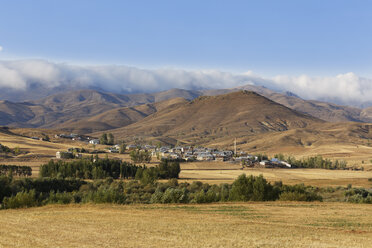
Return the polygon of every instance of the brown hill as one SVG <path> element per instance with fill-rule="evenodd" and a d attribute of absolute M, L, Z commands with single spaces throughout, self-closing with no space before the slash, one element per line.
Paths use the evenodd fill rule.
<path fill-rule="evenodd" d="M 124 95 L 94 91 L 95 90 L 81 90 L 56 94 L 43 99 L 21 103 L 14 103 L 7 101 L 0 101 L 0 125 L 7 125 L 15 127 L 59 128 L 74 129 L 76 123 L 80 121 L 78 129 L 87 131 L 98 130 L 104 130 L 117 127 L 119 123 L 122 123 L 121 127 L 133 122 L 129 119 L 138 120 L 151 113 L 151 111 L 135 107 L 134 109 L 123 109 L 119 110 L 120 108 L 137 106 L 181 97 L 185 99 L 192 99 L 196 97 L 195 92 L 177 89 L 151 94 L 142 94 Z M 114 121 L 117 124 L 111 125 Z M 136 112 L 139 116 L 135 117 Z M 101 116 L 105 111 L 107 113 Z M 115 117 L 119 118 L 115 121 Z M 125 116 L 128 116 L 127 121 Z"/>
<path fill-rule="evenodd" d="M 269 89 L 262 86 L 250 85 L 246 85 L 230 89 L 210 90 L 203 91 L 203 95 L 214 95 L 225 94 L 231 92 L 242 90 L 247 90 L 255 92 L 287 107 L 303 113 L 305 113 L 320 119 L 330 122 L 345 122 L 349 121 L 366 122 L 372 122 L 372 114 L 366 114 L 364 110 L 355 107 L 345 106 L 325 102 L 310 100 L 306 100 L 302 99 L 290 92 L 283 93 L 279 93 Z"/>
<path fill-rule="evenodd" d="M 188 102 L 185 98 L 174 98 L 172 99 L 163 101 L 155 103 L 147 104 L 140 105 L 132 107 L 116 108 L 91 117 L 83 118 L 79 120 L 71 120 L 64 123 L 59 126 L 59 128 L 70 131 L 76 133 L 82 133 L 82 134 L 113 129 L 125 126 L 137 122 L 150 115 L 165 108 L 167 108 L 178 105 Z"/>
<path fill-rule="evenodd" d="M 122 128 L 116 129 L 110 131 L 118 138 L 123 139 L 134 136 L 148 138 L 148 137 L 169 138 L 174 141 L 177 140 L 188 143 L 204 143 L 208 141 L 222 137 L 238 137 L 273 131 L 282 131 L 290 129 L 307 127 L 319 123 L 323 123 L 323 121 L 307 115 L 302 114 L 270 100 L 256 93 L 247 91 L 240 91 L 224 95 L 199 97 L 191 102 L 166 108 L 151 115 L 138 122 Z"/>

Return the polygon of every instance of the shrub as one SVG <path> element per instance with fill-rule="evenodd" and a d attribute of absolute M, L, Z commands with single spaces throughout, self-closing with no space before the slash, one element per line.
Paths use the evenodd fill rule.
<path fill-rule="evenodd" d="M 262 175 L 258 177 L 250 176 L 248 178 L 245 174 L 241 174 L 233 183 L 230 192 L 229 199 L 232 201 L 260 201 L 277 200 L 278 196 L 277 192 L 274 190 L 273 186 L 264 179 Z"/>
<path fill-rule="evenodd" d="M 168 188 L 164 193 L 161 198 L 161 203 L 187 203 L 188 201 L 188 197 L 187 192 L 184 188 L 184 190 L 171 188 Z"/>
<path fill-rule="evenodd" d="M 307 201 L 307 197 L 305 193 L 295 192 L 284 192 L 280 194 L 279 200 L 284 201 Z"/>
<path fill-rule="evenodd" d="M 48 199 L 47 198 L 46 203 L 48 203 L 67 204 L 74 203 L 75 201 L 74 194 L 69 192 L 56 192 L 56 194 L 54 191 L 50 192 Z"/>
<path fill-rule="evenodd" d="M 23 192 L 18 192 L 15 196 L 7 197 L 4 198 L 3 203 L 3 208 L 26 208 L 35 206 L 39 205 L 39 203 L 37 199 L 35 190 L 32 190 L 28 192 L 21 191 Z"/>

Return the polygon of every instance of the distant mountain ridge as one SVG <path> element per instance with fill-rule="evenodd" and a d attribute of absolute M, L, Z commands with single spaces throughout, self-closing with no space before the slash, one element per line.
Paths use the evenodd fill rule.
<path fill-rule="evenodd" d="M 23 102 L 0 101 L 0 125 L 7 125 L 15 127 L 49 128 L 62 129 L 87 133 L 122 127 L 138 121 L 159 110 L 151 104 L 178 98 L 182 98 L 189 101 L 195 99 L 200 96 L 212 96 L 230 93 L 242 90 L 247 90 L 255 92 L 273 101 L 299 112 L 304 113 L 329 122 L 345 122 L 349 121 L 364 122 L 372 122 L 372 112 L 371 108 L 361 109 L 333 104 L 324 102 L 304 100 L 290 92 L 278 93 L 262 86 L 249 85 L 228 89 L 202 90 L 193 90 L 173 89 L 166 91 L 148 94 L 117 94 L 89 89 L 87 90 L 77 90 L 59 93 L 41 99 Z"/>
<path fill-rule="evenodd" d="M 110 111 L 117 111 L 132 112 L 139 108 L 140 105 L 151 104 L 178 98 L 189 100 L 193 99 L 198 96 L 195 92 L 178 89 L 173 89 L 168 91 L 151 94 L 141 94 L 125 95 L 103 92 L 92 90 L 82 90 L 60 93 L 38 100 L 18 103 L 14 103 L 9 101 L 0 101 L 0 125 L 7 125 L 17 127 L 48 128 L 63 128 L 73 130 L 77 121 L 83 124 L 84 120 L 93 125 L 85 127 L 88 131 L 97 129 L 89 118 L 95 117 Z M 117 127 L 108 124 L 100 127 L 105 129 Z M 129 119 L 123 125 L 130 123 L 139 118 Z M 145 111 L 141 115 L 146 116 L 153 112 Z M 110 123 L 110 119 L 102 119 L 101 121 Z M 102 116 L 108 116 L 108 113 Z M 124 110 L 121 108 L 129 108 Z"/>

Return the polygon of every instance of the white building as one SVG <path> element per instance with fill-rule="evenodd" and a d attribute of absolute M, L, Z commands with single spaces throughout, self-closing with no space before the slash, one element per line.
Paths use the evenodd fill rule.
<path fill-rule="evenodd" d="M 100 143 L 99 139 L 93 139 L 88 142 L 91 144 L 92 144 L 96 145 Z"/>

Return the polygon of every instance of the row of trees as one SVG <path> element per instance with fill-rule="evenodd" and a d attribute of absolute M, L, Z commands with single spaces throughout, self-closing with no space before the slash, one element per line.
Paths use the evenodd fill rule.
<path fill-rule="evenodd" d="M 24 166 L 8 165 L 0 165 L 0 177 L 1 175 L 16 176 L 25 176 L 27 177 L 32 175 L 32 168 L 28 166 Z"/>
<path fill-rule="evenodd" d="M 178 162 L 173 162 L 163 161 L 155 167 L 149 168 L 145 166 L 140 166 L 114 159 L 95 159 L 97 160 L 83 159 L 72 161 L 62 161 L 60 160 L 56 161 L 52 160 L 45 164 L 40 166 L 40 176 L 43 177 L 68 178 L 68 177 L 86 179 L 103 179 L 109 177 L 116 179 L 132 179 L 136 178 L 140 180 L 144 177 L 148 178 L 149 181 L 153 181 L 160 179 L 178 178 L 180 171 L 180 166 Z"/>
<path fill-rule="evenodd" d="M 262 177 L 247 176 L 243 174 L 231 184 L 211 185 L 196 181 L 192 183 L 178 183 L 177 179 L 172 179 L 165 183 L 155 182 L 147 182 L 132 180 L 128 181 L 108 179 L 88 182 L 72 179 L 54 179 L 48 178 L 15 180 L 5 177 L 0 177 L 0 203 L 3 208 L 11 208 L 28 207 L 44 205 L 52 203 L 66 204 L 73 203 L 112 203 L 121 204 L 144 203 L 202 203 L 236 201 L 267 201 L 282 200 L 307 201 L 322 200 L 314 188 L 302 185 L 287 186 L 280 183 L 270 184 Z"/>
<path fill-rule="evenodd" d="M 80 180 L 72 179 L 67 179 L 45 178 L 39 178 L 35 179 L 31 178 L 15 179 L 11 177 L 4 176 L 0 176 L 0 205 L 5 197 L 12 197 L 16 195 L 21 192 L 29 192 L 33 190 L 38 194 L 47 196 L 51 191 L 60 192 L 71 192 L 80 190 L 82 185 L 86 184 L 86 182 Z"/>
<path fill-rule="evenodd" d="M 347 167 L 347 162 L 343 160 L 340 161 L 338 160 L 333 161 L 328 159 L 325 159 L 321 156 L 309 157 L 298 160 L 293 157 L 289 156 L 286 157 L 282 154 L 277 154 L 274 156 L 280 160 L 285 161 L 286 161 L 290 164 L 295 168 L 311 168 L 332 169 L 346 169 Z"/>
<path fill-rule="evenodd" d="M 97 159 L 93 161 L 89 159 L 78 159 L 80 160 L 68 161 L 56 161 L 52 160 L 45 164 L 40 166 L 40 177 L 48 177 L 65 178 L 69 177 L 73 178 L 90 179 L 102 179 L 107 177 L 111 177 L 115 179 L 125 179 L 134 178 L 138 169 L 142 166 L 137 166 L 127 162 L 123 162 L 119 160 L 109 159 Z"/>

